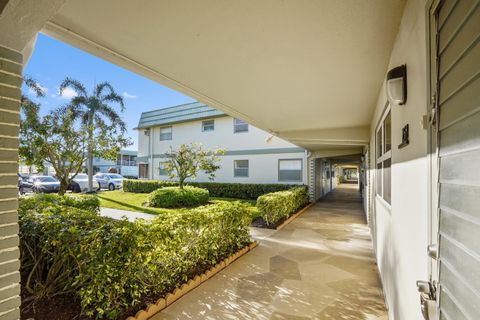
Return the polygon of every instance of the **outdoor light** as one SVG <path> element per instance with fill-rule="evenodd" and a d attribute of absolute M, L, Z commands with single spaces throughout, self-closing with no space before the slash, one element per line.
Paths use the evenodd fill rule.
<path fill-rule="evenodd" d="M 265 140 L 266 143 L 270 144 L 271 143 L 274 136 L 272 134 L 268 136 Z"/>
<path fill-rule="evenodd" d="M 388 101 L 392 104 L 399 105 L 405 105 L 407 98 L 407 82 L 406 65 L 402 65 L 397 67 L 390 70 L 387 74 L 386 87 Z"/>

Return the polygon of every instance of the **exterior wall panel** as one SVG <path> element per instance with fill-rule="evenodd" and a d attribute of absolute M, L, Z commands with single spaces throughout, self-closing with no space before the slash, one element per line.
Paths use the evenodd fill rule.
<path fill-rule="evenodd" d="M 423 129 L 419 120 L 427 113 L 427 104 L 430 99 L 427 95 L 427 51 L 426 10 L 427 0 L 409 0 L 406 4 L 400 26 L 386 71 L 403 64 L 407 64 L 408 98 L 405 106 L 392 106 L 391 111 L 392 120 L 391 195 L 391 204 L 387 203 L 376 194 L 375 178 L 376 178 L 375 131 L 386 106 L 385 81 L 380 91 L 375 112 L 370 125 L 371 131 L 369 169 L 369 184 L 371 188 L 371 206 L 373 210 L 372 227 L 377 262 L 389 312 L 389 319 L 401 319 L 418 320 L 422 319 L 416 281 L 429 279 L 429 262 L 426 251 L 429 240 L 429 198 L 428 194 L 429 180 L 427 130 Z M 398 147 L 402 141 L 402 128 L 409 123 L 410 135 L 410 144 L 403 148 Z"/>

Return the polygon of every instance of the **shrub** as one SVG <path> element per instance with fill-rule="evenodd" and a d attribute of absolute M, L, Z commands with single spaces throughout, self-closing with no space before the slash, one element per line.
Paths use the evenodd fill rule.
<path fill-rule="evenodd" d="M 166 187 L 177 186 L 178 184 L 172 181 L 147 180 L 125 179 L 123 179 L 122 184 L 123 191 L 127 192 L 140 193 L 150 193 L 160 188 Z"/>
<path fill-rule="evenodd" d="M 36 195 L 21 198 L 19 205 L 25 210 L 30 209 L 36 209 L 40 211 L 51 205 L 68 206 L 93 212 L 97 213 L 99 212 L 100 204 L 98 197 L 91 195 L 85 195 L 71 196 L 67 195 L 47 194 L 36 194 Z"/>
<path fill-rule="evenodd" d="M 209 191 L 205 189 L 189 186 L 185 186 L 182 190 L 178 187 L 166 187 L 158 189 L 150 193 L 148 200 L 150 206 L 155 207 L 167 208 L 182 207 L 191 207 L 200 205 L 208 203 L 209 198 Z"/>
<path fill-rule="evenodd" d="M 254 200 L 263 194 L 280 191 L 287 190 L 299 185 L 277 184 L 252 184 L 230 183 L 206 182 L 188 182 L 187 184 L 191 186 L 207 189 L 212 197 L 234 198 L 241 199 Z M 172 181 L 150 180 L 129 180 L 125 179 L 123 182 L 123 189 L 125 192 L 146 193 L 150 193 L 159 188 L 173 186 L 177 186 L 179 183 Z"/>
<path fill-rule="evenodd" d="M 52 296 L 71 292 L 79 299 L 84 313 L 89 316 L 99 319 L 116 319 L 122 316 L 122 311 L 140 302 L 144 296 L 151 294 L 162 295 L 170 291 L 202 270 L 218 262 L 245 245 L 249 242 L 249 227 L 250 219 L 247 207 L 239 202 L 220 202 L 216 204 L 159 216 L 149 223 L 140 221 L 133 223 L 101 217 L 94 212 L 48 201 L 45 205 L 37 198 L 37 206 L 31 206 L 32 201 L 22 199 L 19 214 L 22 272 L 25 278 L 30 275 L 26 289 L 35 296 Z"/>
<path fill-rule="evenodd" d="M 275 224 L 283 218 L 285 218 L 294 213 L 308 202 L 307 193 L 307 188 L 303 186 L 301 187 L 293 188 L 289 190 L 271 193 L 260 196 L 257 200 L 257 206 L 261 216 L 267 224 Z"/>

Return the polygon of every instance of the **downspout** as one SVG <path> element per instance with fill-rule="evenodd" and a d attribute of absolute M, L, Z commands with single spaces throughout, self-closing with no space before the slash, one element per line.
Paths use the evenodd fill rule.
<path fill-rule="evenodd" d="M 153 161 L 153 141 L 152 137 L 154 133 L 154 128 L 152 127 L 150 131 L 149 140 L 149 146 L 150 164 L 151 162 L 150 169 L 150 180 L 153 180 L 153 171 L 154 173 L 153 166 L 154 166 Z"/>

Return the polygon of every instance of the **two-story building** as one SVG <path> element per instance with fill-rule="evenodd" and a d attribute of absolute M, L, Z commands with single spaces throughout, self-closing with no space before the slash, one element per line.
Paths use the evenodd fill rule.
<path fill-rule="evenodd" d="M 133 178 L 137 178 L 139 173 L 137 162 L 137 151 L 131 150 L 121 150 L 117 155 L 117 159 L 113 160 L 94 157 L 93 162 L 94 172 L 107 172 L 111 168 L 116 168 L 117 172 L 125 177 Z"/>
<path fill-rule="evenodd" d="M 149 111 L 142 113 L 137 129 L 139 149 L 138 153 L 139 173 L 139 178 L 168 180 L 167 172 L 163 168 L 163 164 L 166 160 L 165 155 L 171 148 L 176 149 L 182 144 L 199 143 L 206 149 L 219 148 L 226 150 L 225 155 L 220 157 L 220 169 L 216 172 L 214 181 L 218 182 L 245 183 L 276 183 L 307 184 L 306 163 L 307 153 L 304 149 L 217 110 L 198 102 Z M 195 181 L 208 181 L 208 177 L 204 174 L 200 174 Z"/>

